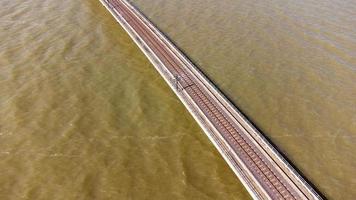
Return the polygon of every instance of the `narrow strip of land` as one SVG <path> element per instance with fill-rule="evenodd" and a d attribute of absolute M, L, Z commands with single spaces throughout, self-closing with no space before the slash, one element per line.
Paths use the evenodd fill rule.
<path fill-rule="evenodd" d="M 226 98 L 163 34 L 133 6 L 125 0 L 100 0 L 136 43 L 149 59 L 157 70 L 194 117 L 209 138 L 244 185 L 254 199 L 322 199 L 314 190 L 293 168 L 263 136 L 249 122 Z"/>

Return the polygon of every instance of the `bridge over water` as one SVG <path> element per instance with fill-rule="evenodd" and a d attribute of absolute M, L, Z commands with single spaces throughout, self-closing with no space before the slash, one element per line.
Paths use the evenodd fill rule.
<path fill-rule="evenodd" d="M 192 115 L 221 154 L 254 199 L 322 199 L 319 195 L 304 179 L 265 138 L 243 115 L 208 79 L 190 60 L 136 8 L 131 4 L 125 0 L 99 0 L 115 18 L 127 32 L 133 40 L 140 48 Z"/>

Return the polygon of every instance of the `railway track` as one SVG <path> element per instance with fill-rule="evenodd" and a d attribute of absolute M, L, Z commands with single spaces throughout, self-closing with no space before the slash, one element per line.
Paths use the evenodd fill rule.
<path fill-rule="evenodd" d="M 129 34 L 136 43 L 151 61 L 162 76 L 185 105 L 197 121 L 250 193 L 253 198 L 258 199 L 285 199 L 289 200 L 304 199 L 322 199 L 314 190 L 281 156 L 256 130 L 250 127 L 245 128 L 252 125 L 245 119 L 236 117 L 241 115 L 216 89 L 192 64 L 168 39 L 133 6 L 125 0 L 100 0 L 103 4 L 111 13 Z"/>

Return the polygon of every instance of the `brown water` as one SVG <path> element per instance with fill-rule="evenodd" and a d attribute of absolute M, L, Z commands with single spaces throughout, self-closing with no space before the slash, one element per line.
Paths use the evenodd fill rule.
<path fill-rule="evenodd" d="M 48 0 L 17 1 L 1 0 L 0 8 L 0 199 L 202 199 L 248 199 L 249 196 L 188 113 L 140 51 L 97 0 L 62 1 Z M 354 199 L 356 195 L 356 68 L 356 3 L 352 1 L 308 1 L 256 0 L 246 1 L 234 0 L 208 1 L 170 0 L 134 0 L 135 4 L 181 47 L 234 102 L 293 162 L 320 190 L 329 199 Z"/>

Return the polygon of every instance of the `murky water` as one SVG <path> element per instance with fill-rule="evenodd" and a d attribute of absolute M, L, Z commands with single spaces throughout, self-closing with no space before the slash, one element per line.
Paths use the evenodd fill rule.
<path fill-rule="evenodd" d="M 62 1 L 48 0 L 16 1 L 1 0 L 0 8 L 0 199 L 202 199 L 249 199 L 248 195 L 197 125 L 140 51 L 97 0 Z M 248 116 L 329 199 L 353 199 L 356 195 L 356 137 L 356 73 L 356 59 L 355 1 L 308 1 L 254 0 L 250 1 L 230 0 L 214 1 L 164 0 L 134 0 L 136 4 L 190 56 Z"/>

